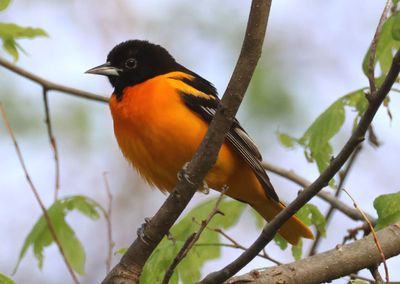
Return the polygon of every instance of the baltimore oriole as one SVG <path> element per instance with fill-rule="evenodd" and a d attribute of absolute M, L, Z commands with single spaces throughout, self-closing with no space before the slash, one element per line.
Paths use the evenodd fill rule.
<path fill-rule="evenodd" d="M 162 191 L 172 191 L 177 181 L 177 173 L 193 156 L 205 134 L 220 101 L 215 88 L 210 82 L 176 62 L 164 47 L 140 40 L 129 40 L 114 47 L 108 55 L 106 63 L 91 69 L 87 73 L 106 75 L 114 89 L 109 103 L 114 123 L 114 131 L 119 145 L 124 155 L 150 185 L 154 185 Z M 207 185 L 211 188 L 219 190 L 227 185 L 226 195 L 252 206 L 267 222 L 285 207 L 279 199 L 261 163 L 262 157 L 254 143 L 236 119 L 235 120 L 220 150 L 216 163 L 205 178 Z M 312 232 L 297 217 L 291 217 L 278 232 L 291 244 L 297 244 L 301 237 L 313 238 Z"/>

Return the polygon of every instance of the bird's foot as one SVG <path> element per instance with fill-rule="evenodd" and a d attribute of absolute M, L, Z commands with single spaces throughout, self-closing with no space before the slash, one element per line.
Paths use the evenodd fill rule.
<path fill-rule="evenodd" d="M 143 220 L 145 220 L 145 224 L 144 222 L 141 226 L 137 231 L 137 234 L 140 239 L 145 243 L 148 245 L 149 245 L 150 240 L 145 234 L 145 230 L 147 225 L 150 223 L 151 219 L 152 218 L 147 217 Z"/>

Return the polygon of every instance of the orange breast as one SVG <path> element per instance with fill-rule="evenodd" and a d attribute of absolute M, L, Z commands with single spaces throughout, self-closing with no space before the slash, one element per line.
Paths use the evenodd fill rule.
<path fill-rule="evenodd" d="M 109 102 L 114 122 L 114 129 L 117 140 L 124 155 L 147 181 L 162 190 L 171 191 L 177 180 L 177 173 L 182 166 L 192 158 L 206 132 L 208 124 L 184 105 L 179 95 L 166 75 L 158 76 L 143 83 L 125 89 L 121 100 L 117 101 L 114 95 Z M 236 157 L 227 145 L 222 146 L 217 163 L 206 178 L 208 184 L 212 187 L 217 189 L 226 183 L 234 170 Z"/>

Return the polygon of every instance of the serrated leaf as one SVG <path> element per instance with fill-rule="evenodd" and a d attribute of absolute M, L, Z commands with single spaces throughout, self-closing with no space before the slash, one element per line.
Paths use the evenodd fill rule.
<path fill-rule="evenodd" d="M 99 210 L 104 211 L 98 203 L 86 197 L 78 195 L 64 198 L 56 201 L 47 211 L 48 216 L 51 221 L 52 225 L 66 257 L 72 268 L 79 274 L 84 274 L 85 252 L 80 242 L 77 238 L 73 230 L 65 220 L 68 213 L 75 210 L 93 219 L 97 219 L 99 216 L 98 212 L 94 213 L 94 211 Z M 26 238 L 22 248 L 14 271 L 16 271 L 19 265 L 29 248 L 32 247 L 34 254 L 38 261 L 38 267 L 42 269 L 44 257 L 44 249 L 54 243 L 54 241 L 44 216 L 41 216 L 32 229 Z"/>
<path fill-rule="evenodd" d="M 0 274 L 0 284 L 16 284 L 12 279 L 8 277 L 1 273 Z"/>
<path fill-rule="evenodd" d="M 16 39 L 27 38 L 33 38 L 41 36 L 48 37 L 48 35 L 44 30 L 40 28 L 28 27 L 23 27 L 16 24 L 10 23 L 0 23 L 0 37 L 8 37 Z"/>
<path fill-rule="evenodd" d="M 11 1 L 12 0 L 0 0 L 0 11 L 4 11 L 9 5 Z"/>
<path fill-rule="evenodd" d="M 308 129 L 307 129 L 302 138 L 299 139 L 306 148 L 308 155 L 311 159 L 316 161 L 319 171 L 322 172 L 329 164 L 332 153 L 332 148 L 329 143 L 329 140 L 339 131 L 343 124 L 345 119 L 345 113 L 343 100 L 340 99 L 335 102 L 316 119 Z"/>
<path fill-rule="evenodd" d="M 19 55 L 17 50 L 24 51 L 18 44 L 16 40 L 26 38 L 31 39 L 36 37 L 43 36 L 47 37 L 48 35 L 43 29 L 39 28 L 27 27 L 23 27 L 15 24 L 5 23 L 0 23 L 0 37 L 3 43 L 3 48 L 13 57 L 15 61 L 18 60 Z"/>
<path fill-rule="evenodd" d="M 376 52 L 375 57 L 374 66 L 378 63 L 380 67 L 381 71 L 381 75 L 387 74 L 392 62 L 394 51 L 400 48 L 400 42 L 397 37 L 398 30 L 398 26 L 394 26 L 395 22 L 399 23 L 398 22 L 399 13 L 396 13 L 387 19 L 382 28 L 378 42 L 376 48 Z M 362 66 L 364 74 L 368 77 L 368 69 L 370 53 L 369 49 L 364 58 Z"/>
<path fill-rule="evenodd" d="M 140 279 L 144 283 L 159 283 L 163 280 L 164 275 L 170 264 L 188 237 L 199 229 L 199 222 L 205 219 L 209 214 L 215 205 L 216 199 L 212 199 L 198 205 L 193 209 L 169 231 L 174 239 L 173 241 L 166 238 L 163 239 L 146 264 Z M 221 247 L 217 246 L 213 246 L 211 250 L 209 246 L 194 246 L 178 266 L 173 276 L 174 278 L 172 283 L 178 283 L 178 279 L 184 283 L 193 283 L 201 278 L 200 270 L 206 261 L 220 257 Z M 236 224 L 246 205 L 237 201 L 225 199 L 221 201 L 219 208 L 225 215 L 216 215 L 208 225 L 211 228 L 227 229 Z M 204 230 L 198 241 L 198 244 L 215 244 L 220 242 L 220 235 L 216 232 L 209 230 Z M 197 222 L 193 222 L 194 217 Z"/>
<path fill-rule="evenodd" d="M 368 106 L 368 100 L 365 98 L 364 89 L 359 89 L 344 96 L 338 99 L 321 114 L 314 121 L 300 138 L 294 138 L 288 135 L 284 134 L 283 139 L 280 134 L 280 140 L 283 140 L 288 145 L 296 144 L 304 148 L 304 155 L 308 162 L 316 162 L 319 171 L 322 172 L 329 164 L 333 153 L 333 149 L 329 142 L 339 131 L 342 127 L 345 120 L 345 106 L 349 106 L 357 112 L 356 123 L 359 117 L 363 114 Z"/>
<path fill-rule="evenodd" d="M 387 226 L 395 223 L 400 221 L 400 192 L 396 193 L 388 194 L 377 197 L 374 201 L 373 205 L 377 212 L 378 216 L 377 224 L 374 229 L 379 230 Z"/>
<path fill-rule="evenodd" d="M 297 217 L 307 225 L 309 226 L 314 225 L 316 228 L 321 234 L 324 238 L 326 235 L 326 220 L 324 216 L 320 211 L 317 206 L 314 205 L 310 203 L 304 205 L 296 214 Z"/>
<path fill-rule="evenodd" d="M 293 244 L 292 249 L 292 254 L 296 261 L 301 259 L 302 255 L 302 253 L 303 243 L 301 239 L 300 242 L 296 245 L 294 246 Z"/>

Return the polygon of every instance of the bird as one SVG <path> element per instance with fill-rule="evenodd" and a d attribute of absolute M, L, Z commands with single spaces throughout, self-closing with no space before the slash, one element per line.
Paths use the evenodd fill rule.
<path fill-rule="evenodd" d="M 169 52 L 163 47 L 145 40 L 134 39 L 122 42 L 114 47 L 108 54 L 106 63 L 87 70 L 86 73 L 107 76 L 114 90 L 109 101 L 116 139 L 123 154 L 130 163 L 148 183 L 164 192 L 171 192 L 177 182 L 180 169 L 190 161 L 204 137 L 209 125 L 215 114 L 220 102 L 214 85 L 196 73 L 179 64 Z M 205 183 L 209 188 L 219 191 L 226 187 L 225 195 L 249 205 L 259 213 L 268 222 L 286 207 L 280 200 L 262 164 L 262 157 L 256 145 L 235 117 L 231 127 L 219 151 L 216 162 L 205 177 Z M 291 244 L 296 245 L 303 238 L 313 239 L 313 234 L 307 226 L 294 215 L 277 232 Z"/>

